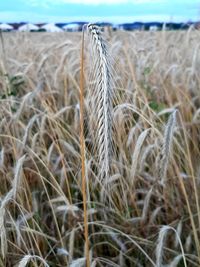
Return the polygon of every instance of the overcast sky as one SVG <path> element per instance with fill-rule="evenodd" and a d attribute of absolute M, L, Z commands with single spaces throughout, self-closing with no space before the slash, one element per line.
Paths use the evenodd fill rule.
<path fill-rule="evenodd" d="M 107 21 L 118 23 L 122 22 L 145 21 L 186 21 L 190 20 L 195 21 L 200 19 L 200 0 L 0 0 L 0 22 L 7 22 L 53 22 L 86 21 L 90 22 Z"/>

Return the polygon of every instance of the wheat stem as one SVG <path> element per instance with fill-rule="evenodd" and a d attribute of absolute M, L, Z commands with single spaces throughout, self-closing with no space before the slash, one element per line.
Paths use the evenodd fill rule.
<path fill-rule="evenodd" d="M 84 231 L 85 239 L 86 259 L 86 266 L 88 267 L 90 266 L 89 253 L 89 248 L 88 229 L 87 209 L 87 201 L 86 184 L 85 165 L 85 149 L 84 130 L 84 92 L 83 94 L 84 88 L 84 40 L 84 32 L 83 30 L 82 38 L 81 57 L 81 68 L 80 87 L 80 140 L 81 152 L 82 172 L 82 192 L 83 198 L 84 218 Z"/>

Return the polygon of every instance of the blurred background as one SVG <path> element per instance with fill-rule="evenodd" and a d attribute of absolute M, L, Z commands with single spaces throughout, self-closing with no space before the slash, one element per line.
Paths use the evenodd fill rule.
<path fill-rule="evenodd" d="M 24 0 L 8 0 L 0 2 L 0 15 L 1 29 L 6 31 L 11 30 L 18 30 L 22 26 L 24 26 L 21 30 L 34 31 L 40 30 L 43 31 L 60 31 L 58 30 L 76 31 L 81 30 L 82 24 L 89 22 L 97 22 L 109 25 L 115 29 L 119 28 L 127 30 L 153 29 L 155 30 L 161 28 L 164 23 L 172 23 L 167 25 L 168 28 L 186 28 L 194 22 L 197 27 L 200 13 L 200 0 L 56 0 L 32 0 L 28 1 Z M 30 24 L 25 27 L 28 22 Z"/>

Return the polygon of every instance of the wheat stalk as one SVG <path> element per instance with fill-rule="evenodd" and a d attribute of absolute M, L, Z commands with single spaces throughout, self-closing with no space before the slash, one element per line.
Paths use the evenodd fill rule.
<path fill-rule="evenodd" d="M 31 255 L 27 254 L 29 255 L 25 255 L 21 260 L 17 266 L 18 267 L 23 267 L 27 266 L 27 264 L 31 261 L 35 259 L 36 260 L 38 260 L 42 262 L 43 264 L 43 266 L 48 267 L 49 267 L 49 266 L 46 261 L 42 258 L 36 255 Z"/>
<path fill-rule="evenodd" d="M 110 61 L 105 41 L 103 39 L 100 31 L 98 27 L 92 24 L 87 24 L 87 31 L 91 41 L 93 53 L 95 58 L 95 70 L 94 74 L 95 80 L 95 87 L 93 91 L 94 102 L 95 106 L 94 113 L 96 120 L 96 139 L 98 152 L 98 156 L 100 168 L 100 179 L 108 179 L 110 172 L 110 167 L 112 144 L 112 103 L 113 91 L 111 69 Z"/>
<path fill-rule="evenodd" d="M 147 129 L 143 131 L 138 138 L 137 143 L 136 143 L 134 152 L 132 156 L 131 173 L 131 178 L 132 178 L 130 182 L 131 187 L 134 183 L 135 176 L 137 168 L 139 156 L 141 149 L 142 146 L 148 133 L 149 133 L 150 129 Z"/>
<path fill-rule="evenodd" d="M 25 160 L 26 155 L 23 155 L 17 162 L 15 170 L 15 175 L 13 181 L 12 188 L 13 186 L 13 198 L 16 199 L 18 191 L 18 190 L 20 187 L 21 182 L 21 178 L 23 171 L 23 164 Z"/>
<path fill-rule="evenodd" d="M 81 64 L 80 83 L 80 142 L 81 158 L 81 162 L 82 168 L 81 166 L 82 176 L 82 190 L 83 200 L 84 220 L 84 228 L 85 244 L 86 262 L 86 266 L 89 267 L 90 265 L 89 245 L 88 230 L 88 226 L 87 207 L 87 199 L 86 184 L 86 180 L 85 161 L 85 148 L 84 129 L 84 30 L 83 33 L 82 37 L 81 56 Z"/>
<path fill-rule="evenodd" d="M 164 185 L 165 183 L 167 170 L 170 157 L 170 155 L 172 147 L 173 136 L 175 128 L 176 122 L 176 118 L 177 110 L 175 110 L 170 116 L 165 129 L 164 135 L 164 139 L 161 152 L 160 159 L 159 178 L 161 179 L 161 183 Z"/>
<path fill-rule="evenodd" d="M 167 237 L 167 233 L 170 231 L 168 230 L 172 230 L 175 234 L 181 249 L 181 255 L 183 259 L 183 263 L 185 267 L 187 267 L 187 265 L 184 251 L 181 240 L 177 232 L 174 228 L 170 226 L 164 225 L 160 230 L 159 234 L 158 241 L 156 248 L 156 266 L 158 267 L 162 267 L 163 265 L 162 260 L 163 256 L 163 252 L 165 248 L 166 239 Z"/>
<path fill-rule="evenodd" d="M 0 210 L 0 238 L 1 250 L 2 258 L 5 259 L 7 251 L 7 237 L 5 223 L 6 210 L 6 206 L 13 197 L 13 189 L 11 189 L 6 195 L 3 199 L 1 203 Z"/>

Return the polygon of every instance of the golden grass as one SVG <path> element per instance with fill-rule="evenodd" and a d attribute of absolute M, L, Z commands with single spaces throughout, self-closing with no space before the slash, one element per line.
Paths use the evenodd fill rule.
<path fill-rule="evenodd" d="M 82 177 L 82 190 L 83 200 L 84 220 L 84 231 L 85 240 L 86 260 L 86 266 L 88 267 L 90 266 L 89 249 L 88 227 L 87 208 L 87 195 L 86 186 L 87 184 L 85 170 L 85 147 L 84 128 L 84 30 L 83 33 L 82 37 L 81 54 L 81 71 L 80 76 L 81 74 L 80 81 L 80 144 L 81 148 L 80 149 L 81 153 Z"/>
<path fill-rule="evenodd" d="M 190 30 L 186 32 L 118 32 L 106 37 L 111 61 L 108 66 L 112 69 L 114 85 L 113 108 L 112 151 L 109 174 L 106 180 L 99 178 L 100 167 L 95 136 L 95 127 L 97 118 L 92 110 L 95 103 L 91 98 L 90 89 L 95 87 L 95 76 L 93 72 L 96 60 L 91 54 L 90 47 L 86 40 L 84 48 L 84 89 L 81 108 L 79 101 L 80 92 L 83 87 L 83 68 L 80 64 L 81 33 L 61 33 L 57 34 L 39 33 L 4 33 L 0 48 L 0 173 L 1 177 L 0 198 L 0 225 L 1 249 L 0 266 L 84 266 L 87 261 L 89 266 L 200 266 L 200 215 L 199 211 L 200 171 L 199 165 L 200 159 L 200 81 L 199 77 L 200 59 L 199 43 L 200 31 Z M 85 148 L 80 149 L 80 114 L 84 115 L 82 119 L 82 140 Z M 86 174 L 81 172 L 84 165 Z"/>

